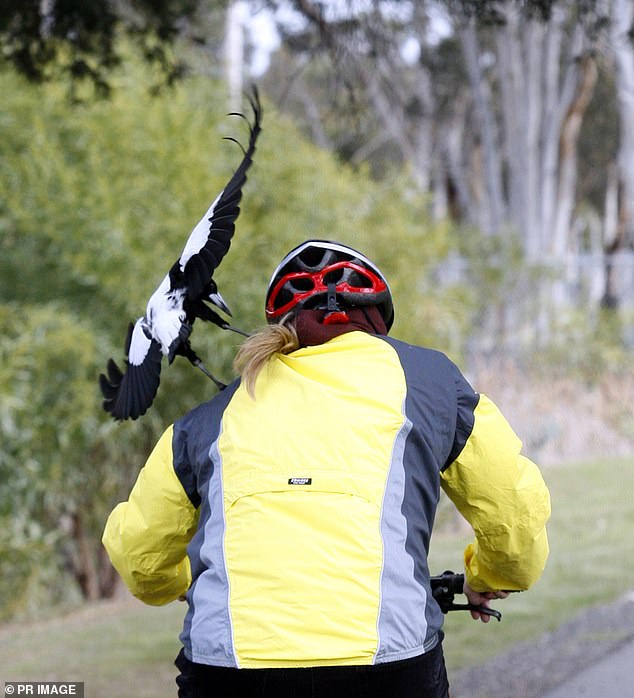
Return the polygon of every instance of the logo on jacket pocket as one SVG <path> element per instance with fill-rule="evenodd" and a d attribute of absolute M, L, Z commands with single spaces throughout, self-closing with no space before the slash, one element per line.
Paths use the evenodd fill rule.
<path fill-rule="evenodd" d="M 288 480 L 288 485 L 312 485 L 312 478 L 308 477 L 293 477 Z"/>

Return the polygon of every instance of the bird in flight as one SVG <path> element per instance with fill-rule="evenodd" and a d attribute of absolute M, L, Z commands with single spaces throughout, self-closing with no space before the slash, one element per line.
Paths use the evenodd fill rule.
<path fill-rule="evenodd" d="M 262 110 L 257 90 L 254 86 L 249 102 L 253 113 L 253 122 L 249 123 L 243 114 L 231 113 L 246 119 L 249 124 L 249 140 L 247 148 L 243 149 L 243 159 L 234 174 L 191 233 L 179 258 L 173 265 L 147 303 L 145 315 L 129 325 L 125 348 L 126 356 L 124 373 L 111 358 L 107 365 L 107 375 L 100 373 L 99 382 L 104 399 L 103 407 L 116 420 L 135 419 L 144 414 L 153 402 L 159 386 L 162 357 L 166 356 L 170 365 L 177 355 L 183 356 L 203 372 L 221 389 L 225 387 L 204 365 L 191 346 L 190 337 L 195 319 L 211 322 L 223 329 L 245 334 L 233 326 L 207 304 L 210 303 L 227 315 L 232 316 L 214 281 L 213 274 L 230 247 L 247 172 L 252 162 L 256 141 L 261 129 Z"/>

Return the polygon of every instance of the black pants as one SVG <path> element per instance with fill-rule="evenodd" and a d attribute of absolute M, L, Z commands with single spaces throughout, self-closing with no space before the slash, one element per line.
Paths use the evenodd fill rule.
<path fill-rule="evenodd" d="M 182 649 L 175 662 L 181 673 L 176 679 L 179 698 L 219 698 L 241 696 L 252 698 L 448 698 L 448 683 L 441 643 L 427 654 L 406 660 L 370 666 L 343 666 L 288 669 L 237 669 L 203 665 L 188 661 Z"/>

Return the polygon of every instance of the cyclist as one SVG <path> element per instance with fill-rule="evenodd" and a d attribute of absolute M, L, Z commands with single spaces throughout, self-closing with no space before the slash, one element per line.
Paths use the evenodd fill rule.
<path fill-rule="evenodd" d="M 226 695 L 243 689 L 248 696 L 336 696 L 447 697 L 448 685 L 442 649 L 442 614 L 430 591 L 427 554 L 441 486 L 475 530 L 475 540 L 465 551 L 466 594 L 473 603 L 484 603 L 511 590 L 526 589 L 540 577 L 549 551 L 545 526 L 550 511 L 549 494 L 537 467 L 521 453 L 521 443 L 495 405 L 472 388 L 455 365 L 443 354 L 388 337 L 394 318 L 393 300 L 386 280 L 376 265 L 356 250 L 334 241 L 308 240 L 287 254 L 274 272 L 265 299 L 267 326 L 246 340 L 235 359 L 241 378 L 167 429 L 144 466 L 127 502 L 117 505 L 107 523 L 103 540 L 113 563 L 133 593 L 148 604 L 163 604 L 184 596 L 189 604 L 180 638 L 184 647 L 176 660 L 180 698 Z"/>

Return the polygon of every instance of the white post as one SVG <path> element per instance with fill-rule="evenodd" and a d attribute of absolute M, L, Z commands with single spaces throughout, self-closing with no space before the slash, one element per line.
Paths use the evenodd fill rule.
<path fill-rule="evenodd" d="M 247 10 L 247 6 L 243 0 L 235 0 L 228 6 L 226 18 L 225 61 L 226 76 L 229 98 L 229 111 L 240 111 L 243 88 L 244 58 L 244 22 Z"/>

